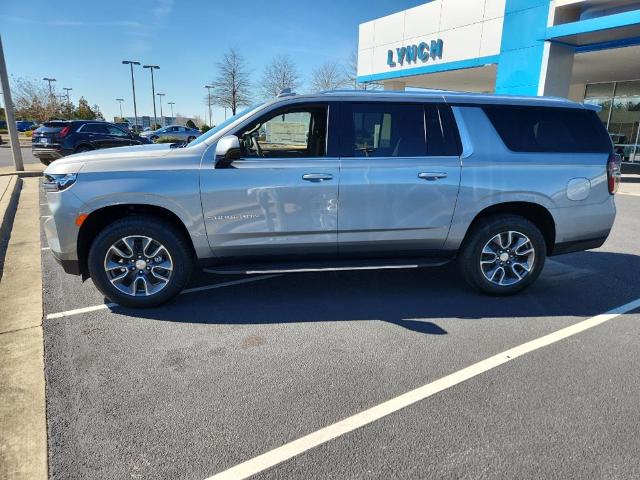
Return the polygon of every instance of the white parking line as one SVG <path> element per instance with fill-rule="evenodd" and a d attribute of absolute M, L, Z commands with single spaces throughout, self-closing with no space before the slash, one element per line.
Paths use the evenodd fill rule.
<path fill-rule="evenodd" d="M 209 290 L 227 287 L 266 279 L 281 276 L 279 275 L 266 275 L 264 276 L 254 277 L 221 283 L 186 289 L 180 292 L 180 295 L 185 294 Z M 66 311 L 49 314 L 46 316 L 46 320 L 68 317 L 94 311 L 111 308 L 118 306 L 116 303 L 106 303 L 103 304 L 87 307 Z"/>
<path fill-rule="evenodd" d="M 50 215 L 45 215 L 40 217 L 42 218 L 40 219 L 47 219 L 53 217 Z"/>
<path fill-rule="evenodd" d="M 242 480 L 303 453 L 313 448 L 373 422 L 442 391 L 461 383 L 521 356 L 562 340 L 604 323 L 630 311 L 640 308 L 640 298 L 604 313 L 515 347 L 476 363 L 444 377 L 375 406 L 267 452 L 208 478 L 205 480 Z"/>
<path fill-rule="evenodd" d="M 41 250 L 44 251 L 50 250 L 50 247 L 42 247 Z"/>
<path fill-rule="evenodd" d="M 619 192 L 616 194 L 622 195 L 633 196 L 640 197 L 640 193 L 623 192 Z"/>

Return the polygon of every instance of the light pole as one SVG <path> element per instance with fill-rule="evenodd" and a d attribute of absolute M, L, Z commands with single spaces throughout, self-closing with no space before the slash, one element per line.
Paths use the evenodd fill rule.
<path fill-rule="evenodd" d="M 49 90 L 50 96 L 53 100 L 53 93 L 52 86 L 52 82 L 54 82 L 57 80 L 54 78 L 50 78 L 46 77 L 42 79 L 44 80 L 42 81 L 47 81 L 49 86 Z"/>
<path fill-rule="evenodd" d="M 154 76 L 153 72 L 155 69 L 159 69 L 160 67 L 156 65 L 144 65 L 143 68 L 148 69 L 149 69 L 151 73 L 152 91 L 153 108 L 154 114 L 154 124 L 157 124 L 156 106 L 155 99 L 155 95 Z"/>
<path fill-rule="evenodd" d="M 132 88 L 133 94 L 134 114 L 135 124 L 134 128 L 137 128 L 138 124 L 137 110 L 136 101 L 135 90 L 135 86 L 133 66 L 136 65 L 140 65 L 140 62 L 134 61 L 123 60 L 121 64 L 126 64 L 130 65 L 131 73 Z"/>
<path fill-rule="evenodd" d="M 64 89 L 66 93 L 67 102 L 69 105 L 70 101 L 70 98 L 69 91 L 73 90 L 71 89 L 73 88 L 63 87 L 63 91 Z"/>
<path fill-rule="evenodd" d="M 5 60 L 3 49 L 1 35 L 0 38 L 0 86 L 2 90 L 5 112 L 5 116 L 10 137 L 10 142 L 15 169 L 18 171 L 24 171 L 24 166 L 19 141 L 14 112 L 14 105 L 11 96 L 9 80 Z"/>
<path fill-rule="evenodd" d="M 214 88 L 212 85 L 204 85 L 204 88 L 206 88 L 208 92 L 208 101 L 209 121 L 209 126 L 211 126 L 212 122 L 211 103 L 211 89 Z"/>
<path fill-rule="evenodd" d="M 173 105 L 176 103 L 174 102 L 168 102 L 168 103 L 171 107 L 171 117 L 174 118 L 174 114 Z"/>
<path fill-rule="evenodd" d="M 124 118 L 123 115 L 122 106 L 122 102 L 125 100 L 121 98 L 117 98 L 116 100 L 119 104 L 120 112 L 120 119 L 122 120 Z"/>
<path fill-rule="evenodd" d="M 156 94 L 160 99 L 160 112 L 162 120 L 163 125 L 164 127 L 164 119 L 162 105 L 162 97 L 166 95 L 163 93 L 158 93 Z"/>

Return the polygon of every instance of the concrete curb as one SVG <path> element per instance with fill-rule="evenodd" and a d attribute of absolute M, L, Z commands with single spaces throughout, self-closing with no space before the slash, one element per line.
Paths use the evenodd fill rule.
<path fill-rule="evenodd" d="M 0 369 L 0 462 L 0 478 L 16 480 L 47 480 L 47 444 L 43 330 L 42 280 L 39 205 L 39 182 L 36 178 L 23 180 L 15 176 L 10 179 L 12 185 L 4 181 L 3 208 L 6 201 L 9 207 L 4 214 L 4 225 L 8 225 L 10 229 L 0 243 L 0 253 L 3 257 L 2 278 L 0 285 Z M 16 205 L 11 205 L 13 194 L 14 189 L 18 190 Z"/>
<path fill-rule="evenodd" d="M 23 178 L 30 177 L 39 177 L 43 175 L 43 171 L 35 170 L 29 170 L 25 171 L 14 171 L 0 172 L 0 177 L 2 176 L 13 175 Z"/>
<path fill-rule="evenodd" d="M 19 194 L 23 180 L 16 175 L 13 175 L 5 191 L 0 193 L 0 241 L 4 240 L 9 235 L 13 221 L 14 215 L 19 198 Z"/>

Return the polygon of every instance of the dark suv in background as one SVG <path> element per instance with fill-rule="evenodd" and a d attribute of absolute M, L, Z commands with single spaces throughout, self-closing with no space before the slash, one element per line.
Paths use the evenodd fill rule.
<path fill-rule="evenodd" d="M 32 152 L 43 164 L 48 165 L 53 161 L 64 156 L 76 153 L 99 149 L 144 144 L 149 144 L 149 140 L 127 131 L 111 123 L 99 121 L 77 120 L 75 121 L 54 121 L 46 122 L 40 127 L 34 131 L 32 138 Z"/>

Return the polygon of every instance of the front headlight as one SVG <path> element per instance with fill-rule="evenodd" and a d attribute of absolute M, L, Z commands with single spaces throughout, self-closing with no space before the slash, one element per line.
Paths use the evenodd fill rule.
<path fill-rule="evenodd" d="M 50 192 L 62 191 L 67 189 L 73 185 L 76 181 L 77 177 L 77 173 L 67 174 L 46 174 L 45 172 L 44 177 L 43 186 L 45 191 Z"/>

